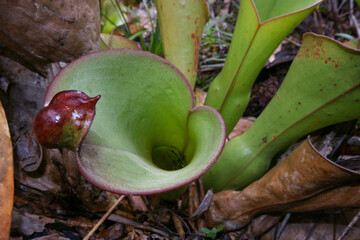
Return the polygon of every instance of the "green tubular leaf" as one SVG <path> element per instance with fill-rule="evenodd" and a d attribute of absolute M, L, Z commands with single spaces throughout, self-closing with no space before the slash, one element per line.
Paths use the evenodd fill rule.
<path fill-rule="evenodd" d="M 158 193 L 177 188 L 190 182 L 202 175 L 212 165 L 219 155 L 224 144 L 225 134 L 225 127 L 220 114 L 210 107 L 202 107 L 194 108 L 194 96 L 188 83 L 180 72 L 166 61 L 152 54 L 137 50 L 123 49 L 125 50 L 106 50 L 93 53 L 79 59 L 67 67 L 54 79 L 49 88 L 46 97 L 46 102 L 58 92 L 67 89 L 77 89 L 92 95 L 96 93 L 102 96 L 96 107 L 96 115 L 91 128 L 77 154 L 77 159 L 80 170 L 86 179 L 100 188 L 119 193 L 136 195 Z M 183 168 L 172 171 L 162 169 L 154 164 L 152 160 L 152 152 L 162 146 L 176 152 L 170 157 L 176 160 L 173 156 L 181 156 L 185 163 Z M 166 152 L 155 156 L 167 156 Z"/>
<path fill-rule="evenodd" d="M 322 1 L 306 0 L 296 0 L 292 1 L 280 0 L 282 1 L 274 0 L 266 0 L 268 1 L 260 0 L 253 0 L 254 6 L 256 6 L 256 10 L 258 11 L 259 18 L 261 23 L 277 18 L 281 16 L 289 15 L 293 13 L 297 12 L 310 7 L 316 5 Z"/>
<path fill-rule="evenodd" d="M 182 71 L 191 84 L 192 88 L 195 86 L 196 77 L 197 73 L 200 42 L 203 29 L 208 18 L 208 6 L 204 0 L 155 0 L 155 4 L 157 11 L 160 25 L 161 35 L 165 58 L 172 63 Z"/>
<path fill-rule="evenodd" d="M 104 33 L 101 33 L 100 36 L 100 50 L 113 49 L 120 49 L 124 48 L 131 49 L 138 49 L 140 50 L 139 46 L 134 42 L 128 39 L 117 35 L 113 35 Z"/>
<path fill-rule="evenodd" d="M 89 145 L 85 143 L 82 145 L 81 156 L 78 160 L 80 169 L 86 179 L 87 179 L 95 185 L 103 189 L 124 194 L 151 194 L 173 189 L 184 185 L 194 180 L 207 170 L 203 168 L 209 166 L 217 157 L 219 149 L 219 142 L 213 140 L 221 135 L 221 128 L 217 128 L 213 134 L 209 129 L 214 129 L 214 125 L 219 125 L 219 120 L 213 112 L 203 108 L 198 108 L 190 114 L 189 123 L 190 142 L 184 153 L 185 161 L 189 161 L 184 168 L 174 171 L 166 171 L 159 168 L 152 163 L 150 157 L 142 157 L 128 151 L 101 147 L 94 144 Z M 99 161 L 97 155 L 103 156 Z M 209 139 L 205 144 L 204 139 Z"/>
<path fill-rule="evenodd" d="M 219 110 L 225 121 L 229 134 L 245 110 L 249 100 L 252 85 L 263 66 L 274 50 L 287 35 L 293 29 L 323 0 L 289 1 L 284 0 L 280 1 L 256 0 L 243 0 L 241 4 L 231 46 L 223 69 L 210 86 L 205 104 Z"/>
<path fill-rule="evenodd" d="M 216 191 L 227 189 L 241 189 L 257 179 L 265 173 L 273 156 L 281 149 L 309 133 L 329 125 L 358 118 L 360 110 L 360 50 L 349 48 L 331 39 L 312 34 L 305 34 L 303 44 L 286 77 L 281 87 L 267 107 L 248 131 L 228 142 L 223 152 L 217 162 L 203 177 L 203 181 L 206 188 L 212 188 Z"/>

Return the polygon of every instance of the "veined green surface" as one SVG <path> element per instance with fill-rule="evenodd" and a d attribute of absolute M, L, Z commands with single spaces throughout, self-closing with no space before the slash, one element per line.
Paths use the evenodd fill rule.
<path fill-rule="evenodd" d="M 316 5 L 324 0 L 297 0 L 293 1 L 279 0 L 243 0 L 241 3 L 234 33 L 232 41 L 225 64 L 221 72 L 215 79 L 210 87 L 205 104 L 219 110 L 225 121 L 227 129 L 227 133 L 229 134 L 240 118 L 248 105 L 252 86 L 257 76 L 272 53 L 285 37 L 314 9 Z"/>
<path fill-rule="evenodd" d="M 96 114 L 92 125 L 77 155 L 77 159 L 80 170 L 86 179 L 95 185 L 103 189 L 119 193 L 137 195 L 158 193 L 177 188 L 194 180 L 203 174 L 215 161 L 223 148 L 225 136 L 225 127 L 221 116 L 213 109 L 209 107 L 202 107 L 194 108 L 194 97 L 188 82 L 180 72 L 166 61 L 152 54 L 137 50 L 108 50 L 96 52 L 83 57 L 68 66 L 54 79 L 49 88 L 46 97 L 46 104 L 58 91 L 73 89 L 82 91 L 91 96 L 100 94 L 101 98 L 96 107 Z M 154 164 L 151 157 L 153 149 L 161 146 L 170 147 L 177 150 L 186 162 L 186 166 L 178 170 L 170 171 L 164 170 Z"/>
<path fill-rule="evenodd" d="M 305 34 L 303 44 L 296 58 L 292 64 L 282 85 L 277 93 L 264 111 L 250 128 L 242 135 L 233 139 L 227 143 L 219 159 L 214 165 L 203 177 L 204 184 L 207 189 L 212 188 L 216 191 L 228 189 L 241 189 L 262 176 L 268 168 L 273 156 L 283 148 L 309 133 L 326 126 L 360 117 L 360 50 L 349 48 L 331 39 L 312 34 Z"/>
<path fill-rule="evenodd" d="M 164 52 L 165 58 L 179 68 L 190 82 L 190 85 L 194 88 L 196 80 L 199 54 L 200 42 L 204 26 L 208 18 L 208 6 L 204 0 L 155 0 L 155 5 L 157 9 Z"/>
<path fill-rule="evenodd" d="M 128 39 L 117 35 L 113 35 L 104 33 L 101 33 L 100 36 L 100 50 L 115 49 L 120 49 L 124 48 L 133 49 L 138 49 L 140 50 L 139 46 L 134 42 Z"/>

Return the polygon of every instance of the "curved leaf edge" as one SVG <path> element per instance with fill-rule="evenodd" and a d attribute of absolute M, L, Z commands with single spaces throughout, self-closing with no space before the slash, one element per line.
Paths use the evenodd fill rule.
<path fill-rule="evenodd" d="M 348 46 L 332 38 L 320 34 L 316 34 L 311 32 L 303 34 L 303 43 L 305 38 L 310 37 L 311 39 L 311 37 L 319 39 L 323 39 L 327 41 L 331 42 L 337 45 L 339 48 L 352 53 L 360 55 L 360 49 L 355 49 Z M 246 166 L 240 173 L 242 173 L 256 158 L 259 155 L 269 146 L 270 146 L 272 142 L 277 141 L 278 138 L 272 138 L 271 141 L 268 141 L 265 147 L 262 148 L 258 154 L 249 161 Z M 223 189 L 231 182 L 234 181 L 237 177 L 238 176 L 235 176 L 220 188 Z M 282 133 L 278 135 L 278 137 L 284 133 L 283 131 Z M 341 166 L 334 163 L 336 166 L 341 167 Z M 342 96 L 344 94 L 342 94 L 338 96 Z M 235 138 L 238 138 L 242 136 L 239 136 Z M 317 149 L 313 147 L 315 151 Z M 326 159 L 331 162 L 333 161 Z M 348 169 L 343 168 L 343 169 L 348 170 Z M 284 130 L 287 131 L 287 130 L 288 129 Z M 319 154 L 322 156 L 320 153 Z"/>
<path fill-rule="evenodd" d="M 107 187 L 96 181 L 96 177 L 92 176 L 85 171 L 84 170 L 81 165 L 81 159 L 80 153 L 82 141 L 76 151 L 76 160 L 78 168 L 81 174 L 88 182 L 97 187 L 103 190 L 114 193 L 119 194 L 135 196 L 147 195 L 151 195 L 163 193 L 180 188 L 194 181 L 199 178 L 203 175 L 213 166 L 216 161 L 220 156 L 225 146 L 226 142 L 226 128 L 225 123 L 221 115 L 218 111 L 211 107 L 207 106 L 197 106 L 190 110 L 188 117 L 192 114 L 198 111 L 203 110 L 207 111 L 211 113 L 218 119 L 222 134 L 222 141 L 218 148 L 217 153 L 210 161 L 208 165 L 197 174 L 186 180 L 168 188 L 165 188 L 161 190 L 149 191 L 123 191 L 118 189 L 114 189 Z"/>
<path fill-rule="evenodd" d="M 308 33 L 304 33 L 302 38 L 303 40 L 309 36 L 310 37 L 316 38 L 319 39 L 325 39 L 330 41 L 336 44 L 341 48 L 344 50 L 349 51 L 353 53 L 360 54 L 360 49 L 353 48 L 337 40 L 330 37 L 324 35 L 318 34 L 311 32 L 306 32 Z"/>
<path fill-rule="evenodd" d="M 83 137 L 79 145 L 76 150 L 76 154 L 77 162 L 79 169 L 81 173 L 89 182 L 98 187 L 105 190 L 114 192 L 122 194 L 133 195 L 142 195 L 155 194 L 169 191 L 183 186 L 195 180 L 203 175 L 215 162 L 219 157 L 225 145 L 226 132 L 225 128 L 225 124 L 220 114 L 216 110 L 212 108 L 207 106 L 195 107 L 195 99 L 194 94 L 188 81 L 182 72 L 176 67 L 172 64 L 166 60 L 154 54 L 140 50 L 130 49 L 109 49 L 107 50 L 102 50 L 93 52 L 83 56 L 77 59 L 68 65 L 60 72 L 59 72 L 51 82 L 45 95 L 44 102 L 45 107 L 50 102 L 53 94 L 54 94 L 53 89 L 58 81 L 67 71 L 71 70 L 76 67 L 77 63 L 87 58 L 91 57 L 95 57 L 99 54 L 106 54 L 106 52 L 125 51 L 129 51 L 138 52 L 147 56 L 153 58 L 162 62 L 168 65 L 178 73 L 184 81 L 188 89 L 189 95 L 192 99 L 191 104 L 191 109 L 188 116 L 193 113 L 202 109 L 206 110 L 214 114 L 219 121 L 219 126 L 222 130 L 223 136 L 222 135 L 223 140 L 219 146 L 217 153 L 211 160 L 209 164 L 197 174 L 193 176 L 187 180 L 175 185 L 168 188 L 156 191 L 146 191 L 138 192 L 122 191 L 114 190 L 103 187 L 98 184 L 93 180 L 93 176 L 87 177 L 81 167 L 79 163 L 81 145 L 86 136 Z"/>
<path fill-rule="evenodd" d="M 256 17 L 258 25 L 257 28 L 255 35 L 254 35 L 250 45 L 247 49 L 244 57 L 238 67 L 236 73 L 230 82 L 230 87 L 228 87 L 224 98 L 221 102 L 219 109 L 218 107 L 219 112 L 222 112 L 223 107 L 228 98 L 228 97 L 231 92 L 236 81 L 236 76 L 238 76 L 239 69 L 241 68 L 242 64 L 242 63 L 246 57 L 248 51 L 251 47 L 253 41 L 256 37 L 258 30 L 262 27 L 268 23 L 269 23 L 278 19 L 284 18 L 288 16 L 307 11 L 313 8 L 317 5 L 325 1 L 326 0 L 319 0 L 315 3 L 305 8 L 294 11 L 287 14 L 281 15 L 280 16 L 269 19 L 263 22 L 261 22 L 259 13 L 254 2 L 254 0 L 250 0 L 257 17 Z M 231 129 L 228 129 L 230 134 Z M 206 100 L 205 103 L 206 105 Z"/>
<path fill-rule="evenodd" d="M 210 15 L 210 11 L 209 6 L 205 0 L 202 0 L 202 2 L 203 2 L 206 9 L 206 20 L 208 20 Z"/>
<path fill-rule="evenodd" d="M 140 53 L 155 60 L 159 61 L 168 65 L 180 75 L 184 83 L 187 87 L 189 96 L 192 98 L 191 105 L 191 110 L 189 114 L 197 109 L 194 109 L 195 105 L 195 96 L 193 92 L 190 84 L 182 72 L 175 66 L 165 59 L 158 56 L 154 54 L 140 50 L 134 49 L 107 49 L 105 50 L 100 50 L 92 52 L 81 57 L 77 59 L 69 64 L 56 75 L 49 85 L 44 98 L 44 106 L 48 106 L 54 94 L 53 89 L 56 84 L 62 77 L 66 72 L 75 68 L 78 63 L 85 59 L 98 56 L 98 54 L 105 54 L 109 52 L 131 51 Z M 78 158 L 82 143 L 91 127 L 90 127 L 86 133 L 81 140 L 78 146 L 75 151 L 78 165 L 81 173 L 89 182 L 98 187 L 101 188 L 101 186 L 99 186 L 90 178 L 86 178 L 84 173 L 81 169 Z M 197 178 L 204 174 L 215 162 L 220 155 L 220 153 L 212 160 L 211 165 L 199 175 L 195 178 Z M 192 178 L 189 182 L 182 183 L 170 189 L 166 189 L 162 191 L 158 191 L 159 193 L 171 190 L 185 185 L 193 180 Z M 215 109 L 211 110 L 222 121 L 222 128 L 226 129 L 221 116 Z M 150 191 L 151 192 L 145 193 L 137 193 L 140 195 L 153 194 L 157 194 Z M 132 192 L 124 192 L 124 194 L 132 195 L 137 194 Z M 219 151 L 221 152 L 223 148 L 225 143 L 224 143 Z M 107 190 L 105 187 L 101 189 Z M 73 90 L 72 88 L 68 90 Z M 117 190 L 113 192 L 118 192 Z"/>
<path fill-rule="evenodd" d="M 115 52 L 128 51 L 137 52 L 143 54 L 143 55 L 154 59 L 155 60 L 162 62 L 168 65 L 178 73 L 184 81 L 185 86 L 186 85 L 189 92 L 188 92 L 191 98 L 192 98 L 192 102 L 191 109 L 194 108 L 195 104 L 195 96 L 192 90 L 192 88 L 189 82 L 183 73 L 174 65 L 165 59 L 159 56 L 152 53 L 136 49 L 108 49 L 104 50 L 100 50 L 92 52 L 81 57 L 77 59 L 69 64 L 56 75 L 50 83 L 44 97 L 44 106 L 47 106 L 51 100 L 53 96 L 51 95 L 55 84 L 57 83 L 66 72 L 76 67 L 77 64 L 83 60 L 89 58 L 96 57 L 102 54 L 106 54 L 108 52 Z M 67 89 L 70 90 L 77 90 L 75 89 Z"/>
<path fill-rule="evenodd" d="M 110 45 L 107 43 L 103 37 L 105 36 L 109 36 L 110 39 L 118 39 L 119 41 L 123 41 L 128 43 L 132 45 L 133 45 L 134 48 L 132 49 L 136 49 L 141 50 L 141 49 L 136 42 L 130 40 L 124 37 L 116 35 L 113 35 L 105 33 L 101 33 L 100 36 L 100 40 L 108 49 L 112 49 Z M 127 49 L 126 47 L 123 49 Z"/>
<path fill-rule="evenodd" d="M 312 149 L 313 149 L 315 153 L 328 162 L 336 167 L 353 174 L 360 175 L 360 171 L 350 170 L 352 169 L 347 168 L 336 163 L 325 156 L 318 151 L 314 145 L 312 140 L 312 136 L 310 135 L 308 135 L 306 140 L 309 144 Z"/>
<path fill-rule="evenodd" d="M 302 9 L 278 16 L 267 20 L 263 22 L 261 22 L 259 13 L 258 12 L 257 8 L 254 2 L 254 0 L 251 0 L 251 3 L 256 13 L 257 17 L 257 18 L 259 25 L 263 25 L 269 22 L 279 19 L 284 18 L 290 15 L 297 14 L 295 13 L 300 13 L 308 10 L 325 1 L 327 0 L 319 0 L 315 3 L 309 6 Z"/>

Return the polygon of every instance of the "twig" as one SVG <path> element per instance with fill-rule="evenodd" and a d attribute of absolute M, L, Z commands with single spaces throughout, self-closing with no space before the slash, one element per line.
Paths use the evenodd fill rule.
<path fill-rule="evenodd" d="M 339 9 L 337 5 L 337 0 L 333 0 L 329 3 L 332 5 L 332 9 L 334 13 L 336 13 L 340 10 Z"/>
<path fill-rule="evenodd" d="M 308 235 L 307 236 L 305 240 L 309 240 L 311 236 L 312 236 L 314 232 L 316 227 L 317 227 L 317 223 L 314 223 L 314 224 L 311 228 Z"/>
<path fill-rule="evenodd" d="M 84 240 L 88 240 L 95 232 L 104 221 L 108 218 L 111 213 L 117 206 L 122 200 L 125 196 L 123 195 L 119 197 L 119 198 L 113 205 L 106 213 L 98 222 L 93 228 L 87 235 L 84 239 Z"/>
<path fill-rule="evenodd" d="M 285 217 L 280 226 L 276 235 L 276 240 L 279 239 L 289 220 L 291 216 L 291 213 L 287 213 L 285 216 Z"/>
<path fill-rule="evenodd" d="M 348 0 L 342 0 L 342 1 L 338 7 L 338 9 L 342 9 L 342 8 L 347 1 Z"/>
<path fill-rule="evenodd" d="M 111 46 L 113 35 L 116 29 L 114 28 L 111 32 L 108 44 L 109 48 L 111 48 Z"/>
<path fill-rule="evenodd" d="M 188 233 L 191 234 L 191 231 L 187 223 L 183 218 L 179 217 L 180 220 L 185 227 Z M 175 214 L 172 210 L 171 212 Z M 196 232 L 196 231 L 197 230 L 193 231 Z"/>
<path fill-rule="evenodd" d="M 355 16 L 354 15 L 354 9 L 353 11 L 354 5 L 354 1 L 352 0 L 350 0 L 350 19 L 352 22 L 356 30 L 357 36 L 357 38 L 360 38 L 360 30 L 359 25 Z"/>
<path fill-rule="evenodd" d="M 340 163 L 347 161 L 356 161 L 360 160 L 360 155 L 340 155 L 336 161 L 335 162 L 339 164 Z"/>
<path fill-rule="evenodd" d="M 354 1 L 352 0 L 350 0 L 349 5 L 349 9 L 350 15 L 353 15 Z"/>
<path fill-rule="evenodd" d="M 287 38 L 286 41 L 291 43 L 297 47 L 301 48 L 299 47 L 301 47 L 301 43 L 298 42 L 290 38 Z"/>
<path fill-rule="evenodd" d="M 108 220 L 126 225 L 132 226 L 133 227 L 150 231 L 154 232 L 161 235 L 165 237 L 170 237 L 170 234 L 167 233 L 159 229 L 139 223 L 129 219 L 113 214 L 111 214 L 108 219 Z"/>
<path fill-rule="evenodd" d="M 348 234 L 351 229 L 356 223 L 359 220 L 360 216 L 360 210 L 357 214 L 345 229 L 342 234 L 341 234 L 337 240 L 343 240 L 346 235 Z"/>
<path fill-rule="evenodd" d="M 150 216 L 154 219 L 156 224 L 161 227 L 161 228 L 167 232 L 171 235 L 176 235 L 176 233 L 171 230 L 164 224 L 160 221 L 157 215 L 150 212 L 149 211 Z"/>
<path fill-rule="evenodd" d="M 221 33 L 219 31 L 219 27 L 216 23 L 215 27 L 217 34 L 218 39 L 221 40 Z M 215 17 L 215 15 L 213 9 L 211 9 L 211 18 L 214 19 Z M 223 47 L 221 43 L 219 43 L 219 47 L 220 51 L 223 51 Z"/>
<path fill-rule="evenodd" d="M 225 65 L 223 64 L 210 64 L 208 65 L 204 65 L 200 66 L 200 72 L 213 71 L 213 70 L 222 68 Z"/>
<path fill-rule="evenodd" d="M 357 20 L 354 15 L 351 15 L 350 17 L 353 23 L 356 30 L 357 36 L 359 39 L 360 35 L 360 28 L 358 23 Z"/>

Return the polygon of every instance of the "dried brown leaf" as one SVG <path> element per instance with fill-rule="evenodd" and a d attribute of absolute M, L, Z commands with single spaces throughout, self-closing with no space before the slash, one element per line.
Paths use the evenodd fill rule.
<path fill-rule="evenodd" d="M 128 197 L 131 205 L 134 210 L 137 211 L 135 210 L 146 212 L 148 211 L 148 209 L 142 197 L 143 196 L 130 196 Z"/>
<path fill-rule="evenodd" d="M 13 206 L 14 185 L 13 174 L 13 156 L 12 145 L 6 116 L 0 101 L 0 214 L 1 218 L 0 225 L 0 239 L 6 239 L 9 237 L 11 221 L 11 214 Z"/>
<path fill-rule="evenodd" d="M 255 122 L 251 120 L 246 118 L 241 118 L 236 125 L 229 135 L 228 137 L 230 141 L 233 138 L 238 136 L 244 133 L 247 129 L 251 127 L 251 125 Z"/>
<path fill-rule="evenodd" d="M 280 234 L 279 240 L 297 239 L 318 240 L 318 239 L 325 240 L 334 240 L 334 224 L 326 224 L 306 223 L 298 224 L 288 224 L 285 228 L 281 235 Z M 360 233 L 360 228 L 357 227 L 352 229 L 348 235 L 347 234 L 346 240 L 355 240 L 359 239 Z M 262 240 L 274 240 L 274 229 L 273 229 L 260 238 Z M 345 228 L 347 226 L 341 225 L 337 225 L 336 228 L 335 239 L 337 239 Z"/>
<path fill-rule="evenodd" d="M 215 194 L 211 203 L 209 211 L 207 215 L 209 224 L 212 226 L 223 224 L 226 230 L 233 230 L 244 226 L 250 222 L 255 215 L 271 212 L 282 212 L 294 210 L 299 211 L 311 211 L 336 207 L 350 207 L 359 206 L 359 202 L 346 192 L 351 189 L 351 194 L 357 193 L 359 188 L 349 186 L 359 182 L 360 178 L 359 172 L 349 170 L 325 158 L 316 151 L 308 139 L 297 148 L 284 160 L 273 168 L 260 179 L 250 185 L 242 191 L 226 191 Z M 334 194 L 330 191 L 336 191 L 336 194 L 342 192 L 346 195 L 339 195 L 343 201 L 334 198 L 334 201 L 330 200 Z M 342 189 L 340 188 L 345 186 L 349 187 Z M 327 194 L 322 197 L 321 194 Z"/>
<path fill-rule="evenodd" d="M 197 106 L 201 106 L 204 105 L 207 94 L 206 92 L 198 88 L 196 88 L 194 92 L 196 100 L 196 104 Z"/>
<path fill-rule="evenodd" d="M 183 239 L 185 236 L 185 232 L 182 226 L 182 223 L 179 217 L 174 213 L 172 213 L 172 219 L 176 230 L 180 237 L 181 238 Z"/>

